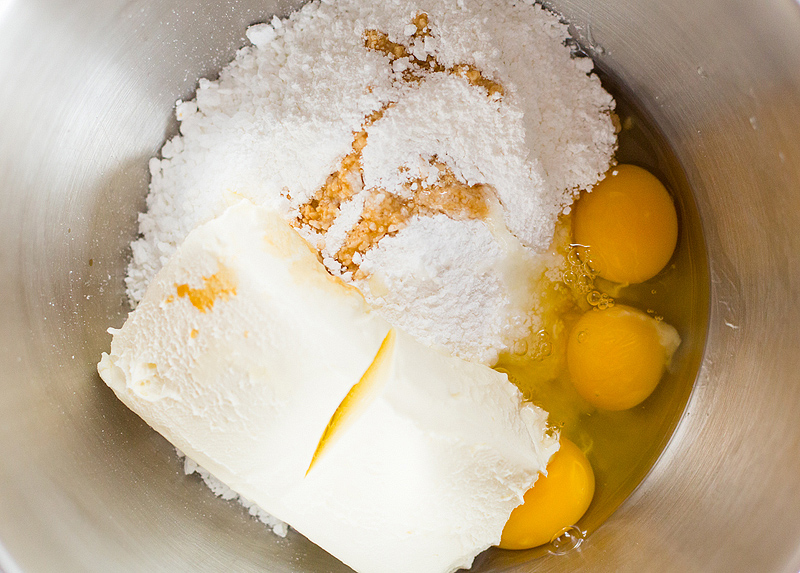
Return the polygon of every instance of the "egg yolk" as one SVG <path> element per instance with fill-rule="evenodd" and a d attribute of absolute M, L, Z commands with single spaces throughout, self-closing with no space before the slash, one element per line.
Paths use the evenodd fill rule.
<path fill-rule="evenodd" d="M 583 194 L 576 203 L 573 219 L 573 235 L 575 243 L 583 247 L 580 254 L 601 277 L 614 282 L 630 284 L 644 282 L 659 273 L 669 261 L 676 246 L 678 229 L 676 209 L 668 192 L 658 179 L 646 170 L 632 165 L 618 165 L 610 170 L 591 192 Z"/>
<path fill-rule="evenodd" d="M 524 494 L 524 503 L 513 510 L 503 530 L 499 547 L 505 549 L 527 549 L 548 543 L 566 528 L 575 524 L 587 510 L 594 494 L 595 480 L 592 468 L 583 452 L 571 441 L 562 437 L 560 441 L 560 448 L 551 458 L 547 466 L 547 476 L 540 475 L 533 487 Z"/>
<path fill-rule="evenodd" d="M 677 345 L 671 342 L 671 338 L 677 338 L 677 334 L 671 326 L 660 323 L 645 313 L 622 304 L 603 310 L 590 310 L 581 317 L 571 330 L 567 344 L 567 364 L 573 385 L 582 397 L 598 408 L 608 410 L 624 410 L 637 405 L 647 398 L 657 386 L 663 374 L 666 364 Z M 674 348 L 667 348 L 663 342 L 666 338 Z"/>

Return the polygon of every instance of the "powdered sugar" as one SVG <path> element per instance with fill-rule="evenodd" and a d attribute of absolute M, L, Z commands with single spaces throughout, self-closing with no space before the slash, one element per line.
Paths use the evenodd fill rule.
<path fill-rule="evenodd" d="M 614 108 L 613 99 L 602 87 L 598 78 L 590 73 L 594 67 L 591 58 L 572 58 L 565 44 L 569 38 L 567 27 L 539 5 L 527 6 L 520 4 L 507 10 L 494 11 L 484 24 L 489 36 L 489 42 L 499 50 L 503 76 L 518 89 L 516 103 L 523 114 L 527 145 L 538 160 L 548 184 L 550 195 L 547 200 L 564 205 L 569 204 L 579 190 L 591 187 L 608 169 L 610 157 L 616 146 L 616 137 L 608 116 L 602 112 Z M 538 16 L 532 18 L 528 14 L 531 10 Z"/>
<path fill-rule="evenodd" d="M 487 184 L 493 187 L 503 206 L 506 225 L 525 244 L 539 250 L 546 248 L 551 241 L 555 222 L 552 205 L 542 204 L 541 199 L 545 192 L 545 184 L 537 162 L 528 159 L 530 153 L 526 145 L 521 113 L 516 107 L 488 97 L 486 93 L 470 85 L 464 78 L 449 74 L 434 74 L 385 113 L 381 119 L 367 129 L 368 143 L 363 152 L 364 183 L 366 187 L 397 189 L 405 182 L 418 178 L 434 185 L 439 172 L 427 161 L 434 156 L 450 168 L 459 180 L 471 185 Z"/>
<path fill-rule="evenodd" d="M 607 170 L 616 142 L 609 113 L 614 102 L 590 73 L 591 60 L 570 58 L 566 26 L 543 8 L 507 0 L 336 0 L 310 3 L 288 18 L 250 27 L 246 35 L 253 45 L 242 49 L 216 81 L 200 80 L 195 101 L 177 103 L 181 134 L 164 145 L 161 159 L 151 159 L 151 187 L 126 282 L 132 303 L 138 302 L 151 279 L 190 231 L 243 197 L 277 210 L 293 221 L 313 200 L 327 200 L 332 219 L 313 228 L 302 216 L 295 221 L 300 232 L 319 249 L 329 270 L 358 285 L 379 312 L 420 339 L 466 358 L 492 364 L 504 349 L 537 325 L 535 288 L 514 279 L 525 264 L 534 284 L 541 275 L 558 216 L 570 204 L 577 190 L 592 185 Z M 436 185 L 444 172 L 465 185 L 488 191 L 494 214 L 489 222 L 476 213 L 429 210 L 423 215 L 370 223 L 350 260 L 341 256 L 368 203 L 378 196 L 392 196 L 399 210 L 424 186 Z M 332 199 L 319 192 L 349 154 L 356 159 L 340 181 L 351 182 Z M 366 145 L 358 148 L 353 134 L 366 133 Z"/>
<path fill-rule="evenodd" d="M 204 482 L 215 495 L 225 500 L 235 500 L 247 509 L 249 514 L 268 526 L 274 533 L 280 537 L 286 537 L 288 530 L 288 524 L 276 518 L 262 509 L 257 505 L 238 494 L 233 490 L 191 459 L 187 457 L 179 450 L 177 450 L 178 456 L 184 460 L 184 472 L 187 476 L 196 472 Z"/>
<path fill-rule="evenodd" d="M 507 251 L 502 242 L 497 240 L 486 223 L 478 220 L 456 221 L 444 215 L 412 219 L 408 227 L 393 236 L 384 238 L 375 249 L 367 251 L 360 268 L 371 276 L 368 280 L 357 283 L 371 304 L 377 307 L 388 320 L 429 345 L 442 347 L 459 356 L 468 356 L 477 361 L 490 364 L 496 363 L 500 351 L 528 334 L 533 327 L 540 328 L 541 323 L 536 313 L 536 300 L 531 290 L 519 285 L 535 285 L 544 269 L 535 257 Z M 408 307 L 407 300 L 415 300 L 414 306 Z M 434 244 L 438 248 L 424 248 Z"/>

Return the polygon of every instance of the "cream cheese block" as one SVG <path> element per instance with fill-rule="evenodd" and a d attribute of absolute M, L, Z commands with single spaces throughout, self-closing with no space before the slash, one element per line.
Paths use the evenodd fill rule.
<path fill-rule="evenodd" d="M 244 201 L 193 231 L 151 283 L 143 299 L 121 329 L 114 331 L 110 354 L 104 354 L 97 370 L 120 399 L 166 438 L 221 481 L 361 573 L 445 573 L 470 566 L 475 555 L 498 542 L 506 520 L 558 447 L 557 436 L 547 430 L 545 411 L 526 403 L 504 374 L 427 347 L 373 313 L 358 291 L 329 275 L 311 247 L 278 215 Z"/>

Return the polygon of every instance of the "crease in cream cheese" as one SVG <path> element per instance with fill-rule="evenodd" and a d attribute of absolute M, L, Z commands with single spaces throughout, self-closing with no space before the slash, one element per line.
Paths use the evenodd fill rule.
<path fill-rule="evenodd" d="M 111 349 L 97 366 L 102 377 L 122 401 L 194 461 L 240 495 L 291 526 L 336 557 L 362 573 L 420 572 L 445 573 L 470 566 L 476 554 L 499 542 L 504 523 L 558 448 L 558 436 L 548 431 L 545 411 L 525 402 L 505 374 L 425 346 L 372 311 L 359 292 L 328 273 L 314 251 L 281 216 L 244 200 L 192 232 L 151 282 L 140 304 L 113 338 Z M 366 393 L 344 400 L 373 363 L 386 337 L 394 337 Z M 353 410 L 350 421 L 338 428 L 331 419 L 340 408 Z M 220 282 L 212 279 L 224 268 L 224 289 L 207 288 Z M 179 292 L 202 292 L 201 306 Z M 326 430 L 336 438 L 321 445 Z M 311 464 L 319 447 L 325 451 Z"/>

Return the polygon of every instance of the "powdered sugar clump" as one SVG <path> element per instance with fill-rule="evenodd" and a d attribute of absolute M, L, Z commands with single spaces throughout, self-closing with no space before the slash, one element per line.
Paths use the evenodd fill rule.
<path fill-rule="evenodd" d="M 438 173 L 434 168 L 432 181 L 427 159 L 435 156 L 451 168 L 459 180 L 471 185 L 480 184 L 492 185 L 503 207 L 506 225 L 522 242 L 538 251 L 547 247 L 552 239 L 554 222 L 553 205 L 548 200 L 544 181 L 537 162 L 530 159 L 525 137 L 521 111 L 516 107 L 488 97 L 459 76 L 436 74 L 427 79 L 416 89 L 386 111 L 383 117 L 367 130 L 369 138 L 363 153 L 364 182 L 366 187 L 397 189 L 404 182 L 417 178 L 426 179 L 433 184 Z"/>
<path fill-rule="evenodd" d="M 379 312 L 420 339 L 468 359 L 492 364 L 503 350 L 537 326 L 536 297 L 530 285 L 514 279 L 526 264 L 535 287 L 560 214 L 570 205 L 577 191 L 595 183 L 608 168 L 617 141 L 609 115 L 615 103 L 591 73 L 591 59 L 570 57 L 566 25 L 540 6 L 509 0 L 330 0 L 309 3 L 288 18 L 250 27 L 246 35 L 253 45 L 240 50 L 216 81 L 200 80 L 195 101 L 177 103 L 180 134 L 165 144 L 160 159 L 151 159 L 151 188 L 126 280 L 131 302 L 137 303 L 152 278 L 193 228 L 221 214 L 226 207 L 244 198 L 279 211 L 319 250 L 329 271 L 359 286 Z M 444 169 L 461 183 L 490 190 L 489 200 L 500 207 L 490 223 L 478 217 L 448 217 L 449 213 L 411 218 L 376 234 L 372 243 L 345 260 L 339 255 L 371 200 L 386 193 L 406 202 L 416 185 L 434 184 Z M 359 153 L 353 193 L 334 202 L 332 223 L 314 227 L 299 216 L 353 151 Z M 366 40 L 369 31 L 382 35 L 382 48 L 370 47 Z M 366 146 L 357 150 L 353 134 L 366 132 Z"/>
<path fill-rule="evenodd" d="M 508 252 L 492 233 L 488 225 L 480 220 L 454 221 L 443 214 L 432 217 L 417 218 L 395 236 L 387 237 L 365 255 L 361 268 L 370 275 L 369 280 L 357 283 L 371 304 L 377 307 L 388 320 L 430 346 L 440 346 L 459 356 L 470 356 L 473 360 L 489 364 L 497 362 L 499 351 L 527 335 L 533 329 L 542 327 L 536 312 L 536 298 L 531 290 L 519 285 L 535 285 L 545 269 L 535 257 L 512 251 Z M 435 249 L 420 248 L 425 244 L 441 246 Z M 414 299 L 415 303 L 410 309 L 405 301 Z M 458 284 L 460 288 L 452 289 L 451 284 Z"/>
<path fill-rule="evenodd" d="M 288 524 L 276 518 L 262 509 L 257 505 L 237 493 L 225 484 L 220 481 L 191 459 L 185 456 L 182 452 L 178 450 L 178 456 L 184 459 L 184 472 L 187 476 L 196 472 L 215 495 L 225 500 L 235 500 L 247 509 L 249 514 L 255 517 L 268 526 L 277 535 L 284 538 L 288 532 Z"/>
<path fill-rule="evenodd" d="M 593 63 L 589 57 L 574 58 L 565 44 L 569 38 L 567 26 L 539 5 L 529 7 L 521 3 L 512 9 L 492 11 L 491 16 L 484 23 L 491 44 L 499 51 L 503 75 L 518 90 L 516 102 L 523 116 L 527 144 L 543 170 L 551 195 L 548 200 L 561 204 L 570 203 L 577 190 L 590 188 L 607 171 L 612 152 L 616 149 L 616 135 L 608 116 L 602 112 L 615 108 L 611 96 L 603 89 L 597 76 L 592 75 Z M 537 17 L 528 16 L 532 10 Z"/>

